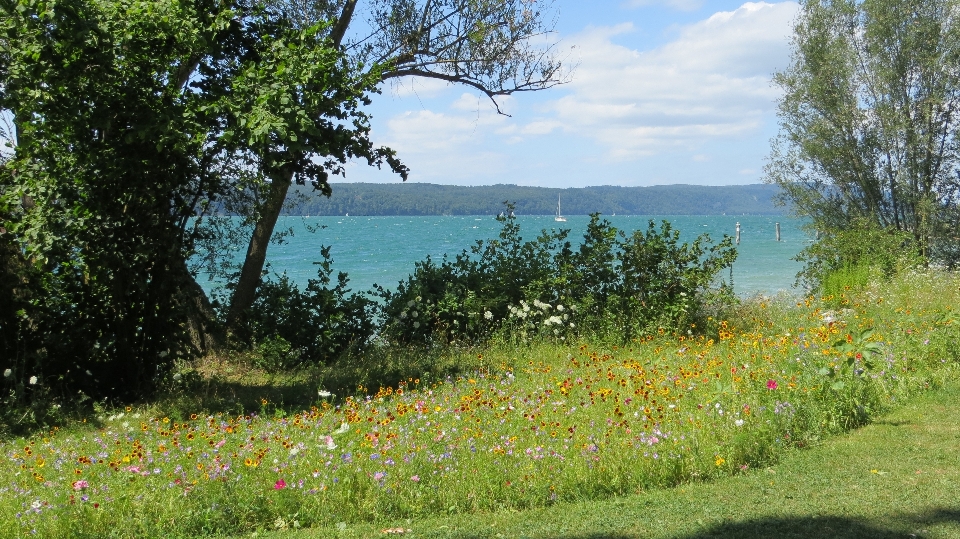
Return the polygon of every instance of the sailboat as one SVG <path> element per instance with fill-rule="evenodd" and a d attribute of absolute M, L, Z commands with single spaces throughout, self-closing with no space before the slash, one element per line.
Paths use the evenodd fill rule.
<path fill-rule="evenodd" d="M 558 205 L 557 214 L 555 218 L 556 223 L 557 222 L 565 222 L 568 220 L 560 214 L 560 195 L 558 195 Z"/>

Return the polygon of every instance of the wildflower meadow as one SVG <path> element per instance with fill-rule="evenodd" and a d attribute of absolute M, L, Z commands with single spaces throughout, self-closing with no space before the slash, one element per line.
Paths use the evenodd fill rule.
<path fill-rule="evenodd" d="M 625 347 L 544 339 L 529 345 L 502 343 L 470 351 L 471 373 L 435 380 L 410 379 L 372 393 L 360 386 L 353 394 L 339 395 L 319 386 L 316 405 L 298 412 L 275 410 L 265 398 L 260 413 L 213 413 L 177 419 L 133 407 L 114 410 L 55 429 L 0 443 L 0 534 L 11 537 L 176 537 L 330 525 L 454 513 L 522 509 L 569 501 L 605 498 L 734 474 L 771 463 L 785 451 L 814 444 L 826 436 L 863 424 L 875 413 L 958 373 L 956 304 L 960 293 L 960 280 L 950 274 L 918 271 L 902 275 L 886 285 L 826 298 L 757 298 L 743 303 L 708 331 L 672 332 L 640 339 Z"/>

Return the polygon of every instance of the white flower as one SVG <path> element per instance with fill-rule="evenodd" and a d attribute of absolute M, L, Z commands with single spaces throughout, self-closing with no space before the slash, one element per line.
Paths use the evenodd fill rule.
<path fill-rule="evenodd" d="M 484 312 L 484 318 L 487 320 L 492 320 L 493 318 L 493 313 L 490 311 L 488 310 Z"/>
<path fill-rule="evenodd" d="M 322 398 L 327 398 L 332 396 L 334 395 L 330 392 L 326 390 L 318 390 L 318 396 Z"/>
<path fill-rule="evenodd" d="M 414 329 L 418 329 L 420 327 L 420 323 L 416 321 L 413 323 L 413 327 Z"/>
<path fill-rule="evenodd" d="M 406 319 L 408 315 L 406 310 L 405 312 L 405 310 L 400 313 L 400 318 L 402 319 Z"/>
<path fill-rule="evenodd" d="M 742 419 L 738 419 L 735 421 L 735 425 L 738 427 L 739 427 L 743 426 L 744 422 Z"/>
<path fill-rule="evenodd" d="M 289 453 L 291 456 L 295 456 L 300 452 L 300 448 L 298 447 L 294 447 L 290 449 Z"/>
<path fill-rule="evenodd" d="M 35 509 L 39 509 L 42 505 L 42 503 L 38 500 L 34 500 L 31 504 L 31 508 Z"/>
<path fill-rule="evenodd" d="M 410 314 L 412 318 L 417 318 L 418 316 L 418 312 L 414 310 L 413 312 L 412 310 Z"/>
<path fill-rule="evenodd" d="M 38 380 L 36 376 L 31 376 L 29 379 L 29 383 L 30 385 L 34 385 L 36 384 Z"/>
<path fill-rule="evenodd" d="M 12 370 L 8 368 L 9 369 L 5 369 L 3 374 L 5 378 L 8 378 L 12 376 Z"/>
<path fill-rule="evenodd" d="M 569 325 L 570 328 L 575 328 L 575 325 L 572 321 Z"/>
<path fill-rule="evenodd" d="M 409 308 L 413 307 L 416 303 L 414 300 L 409 300 L 407 303 L 407 307 Z"/>
<path fill-rule="evenodd" d="M 562 304 L 558 304 L 556 308 L 558 310 L 556 311 L 562 312 L 564 311 L 564 307 Z"/>
<path fill-rule="evenodd" d="M 345 422 L 343 422 L 339 428 L 332 433 L 337 435 L 342 434 L 349 432 L 350 428 L 349 424 Z"/>

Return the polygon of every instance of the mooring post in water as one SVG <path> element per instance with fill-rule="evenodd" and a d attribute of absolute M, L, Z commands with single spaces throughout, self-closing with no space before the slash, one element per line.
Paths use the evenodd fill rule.
<path fill-rule="evenodd" d="M 776 241 L 779 242 L 781 241 L 781 235 L 780 224 L 778 221 L 776 224 Z"/>
<path fill-rule="evenodd" d="M 739 245 L 740 243 L 740 235 L 741 229 L 740 224 L 738 221 L 736 224 L 736 244 Z"/>

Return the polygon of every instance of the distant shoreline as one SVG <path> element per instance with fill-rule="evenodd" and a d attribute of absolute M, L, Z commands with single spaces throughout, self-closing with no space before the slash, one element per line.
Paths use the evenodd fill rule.
<path fill-rule="evenodd" d="M 556 211 L 557 197 L 561 197 L 564 215 L 587 215 L 595 212 L 610 215 L 785 215 L 785 208 L 775 206 L 774 199 L 779 191 L 775 186 L 763 184 L 722 186 L 674 185 L 639 187 L 597 186 L 566 189 L 509 185 L 459 186 L 418 183 L 334 183 L 332 198 L 323 197 L 310 186 L 293 186 L 284 214 L 306 216 L 435 216 L 496 215 L 505 210 L 504 201 L 513 202 L 517 215 L 553 215 Z"/>

